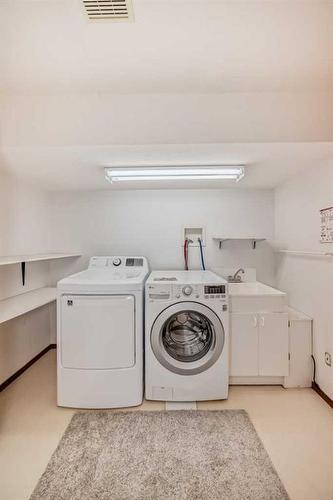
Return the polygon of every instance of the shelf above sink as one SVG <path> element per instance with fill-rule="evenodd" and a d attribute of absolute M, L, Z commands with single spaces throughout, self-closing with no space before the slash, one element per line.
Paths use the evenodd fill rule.
<path fill-rule="evenodd" d="M 255 249 L 256 247 L 257 242 L 261 242 L 266 240 L 266 238 L 249 236 L 250 237 L 229 237 L 223 236 L 219 237 L 213 237 L 213 240 L 219 242 L 219 248 L 222 249 L 222 244 L 228 241 L 250 241 L 252 245 L 252 248 Z"/>

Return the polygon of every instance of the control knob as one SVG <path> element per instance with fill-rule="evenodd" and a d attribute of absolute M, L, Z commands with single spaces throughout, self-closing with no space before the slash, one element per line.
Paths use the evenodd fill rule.
<path fill-rule="evenodd" d="M 192 287 L 188 285 L 188 286 L 183 287 L 182 291 L 184 295 L 189 296 L 191 295 L 193 290 Z"/>
<path fill-rule="evenodd" d="M 119 258 L 115 258 L 113 261 L 113 265 L 115 266 L 119 266 L 121 263 L 121 259 Z"/>

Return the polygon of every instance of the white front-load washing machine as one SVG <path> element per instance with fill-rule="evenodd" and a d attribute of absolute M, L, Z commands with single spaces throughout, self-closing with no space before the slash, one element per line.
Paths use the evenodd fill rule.
<path fill-rule="evenodd" d="M 143 325 L 144 283 L 148 273 L 147 260 L 143 257 L 115 256 L 117 257 L 92 257 L 87 270 L 68 277 L 58 282 L 57 311 L 57 383 L 58 405 L 67 407 L 88 408 L 108 408 L 134 406 L 142 403 L 143 395 Z"/>
<path fill-rule="evenodd" d="M 223 399 L 228 398 L 228 361 L 229 355 L 228 286 L 226 281 L 219 276 L 209 271 L 153 271 L 146 281 L 145 314 L 145 388 L 146 400 L 187 401 Z"/>

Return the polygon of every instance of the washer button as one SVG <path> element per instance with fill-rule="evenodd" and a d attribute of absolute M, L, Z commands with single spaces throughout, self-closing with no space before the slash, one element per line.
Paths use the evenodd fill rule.
<path fill-rule="evenodd" d="M 189 296 L 192 294 L 193 288 L 190 286 L 188 285 L 183 287 L 182 291 L 184 295 Z"/>

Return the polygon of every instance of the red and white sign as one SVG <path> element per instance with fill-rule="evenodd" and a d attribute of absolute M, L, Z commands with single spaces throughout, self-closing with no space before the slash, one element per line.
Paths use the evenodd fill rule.
<path fill-rule="evenodd" d="M 320 210 L 321 222 L 321 229 L 320 242 L 323 243 L 333 243 L 333 207 L 329 207 Z"/>

